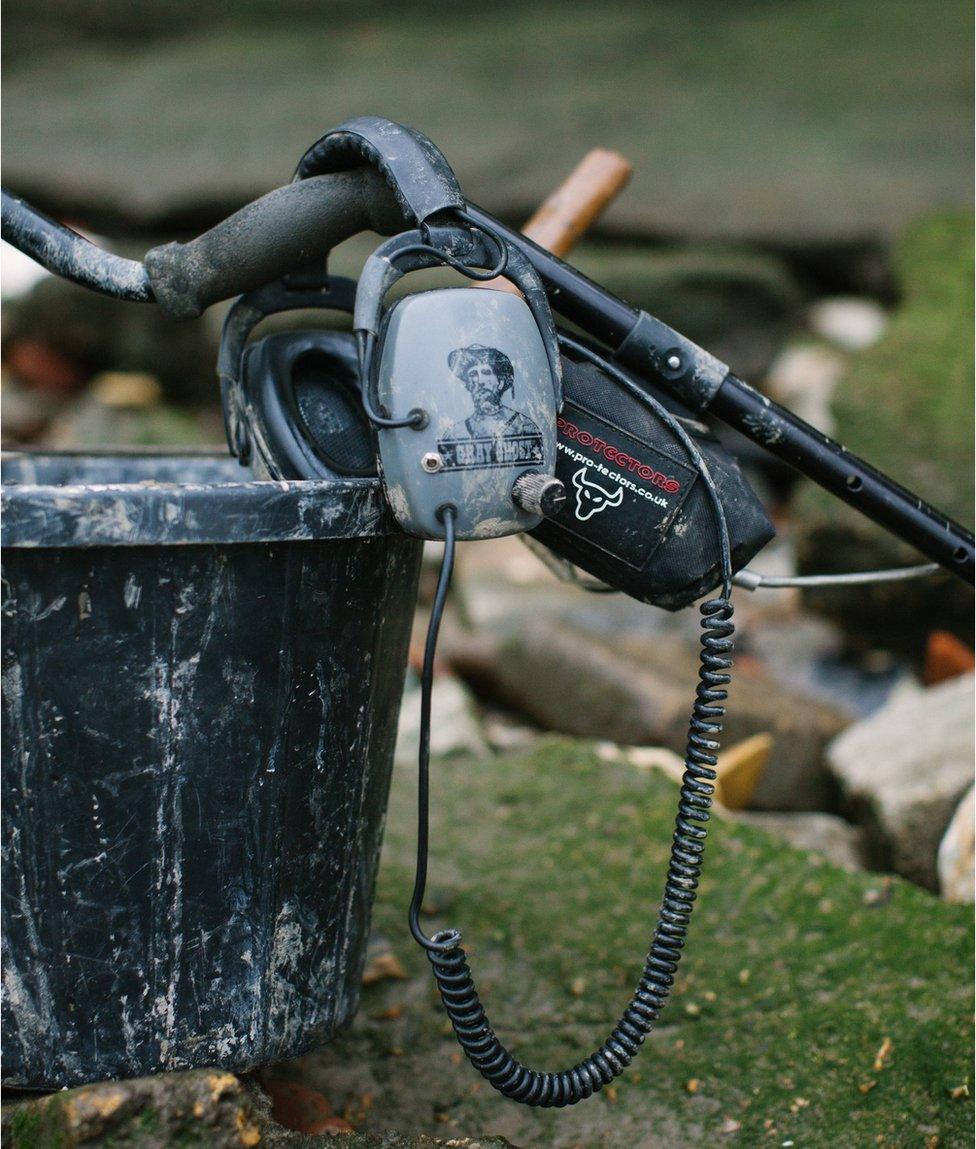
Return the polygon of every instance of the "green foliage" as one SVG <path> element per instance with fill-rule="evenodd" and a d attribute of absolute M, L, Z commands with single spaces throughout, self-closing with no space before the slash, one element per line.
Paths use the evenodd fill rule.
<path fill-rule="evenodd" d="M 137 1122 L 139 1129 L 147 1133 L 155 1132 L 159 1128 L 160 1120 L 158 1112 L 151 1107 L 143 1110 L 139 1115 Z"/>
<path fill-rule="evenodd" d="M 945 214 L 922 220 L 905 235 L 896 253 L 896 271 L 903 287 L 903 298 L 881 343 L 859 355 L 838 390 L 834 404 L 840 440 L 961 521 L 971 523 L 973 499 L 973 402 L 974 352 L 972 335 L 974 258 L 973 253 L 973 220 L 969 215 Z"/>
<path fill-rule="evenodd" d="M 454 1134 L 502 1133 L 521 1145 L 630 1147 L 652 1126 L 667 1143 L 712 1145 L 731 1120 L 742 1126 L 736 1144 L 910 1145 L 937 1134 L 942 1145 L 965 1144 L 974 1120 L 970 1101 L 949 1097 L 969 1077 L 972 1060 L 972 930 L 970 909 L 945 905 L 901 880 L 846 873 L 748 827 L 713 822 L 700 901 L 673 998 L 657 1029 L 618 1087 L 573 1110 L 543 1113 L 513 1108 L 479 1084 L 473 1070 L 451 1059 L 456 1049 L 430 992 L 410 991 L 402 1022 L 368 1021 L 369 1015 L 405 999 L 401 982 L 367 989 L 358 1026 L 323 1055 L 327 1062 L 347 1066 L 363 1059 L 379 1087 L 373 1127 L 429 1128 L 429 1105 L 449 1117 Z M 677 789 L 663 777 L 600 761 L 587 747 L 550 739 L 537 752 L 515 757 L 435 763 L 429 925 L 461 927 L 486 1009 L 499 1032 L 530 1065 L 550 1069 L 568 1066 L 602 1042 L 636 982 L 655 917 L 674 816 Z M 394 785 L 375 924 L 393 939 L 409 970 L 429 982 L 427 963 L 406 938 L 406 910 L 412 878 L 414 779 L 401 775 Z M 891 1045 L 878 1070 L 874 1062 L 886 1038 Z"/>
<path fill-rule="evenodd" d="M 35 1105 L 25 1106 L 11 1106 L 9 1112 L 9 1122 L 4 1119 L 4 1143 L 11 1149 L 60 1149 L 65 1143 L 63 1128 L 60 1117 L 60 1107 L 55 1099 Z"/>

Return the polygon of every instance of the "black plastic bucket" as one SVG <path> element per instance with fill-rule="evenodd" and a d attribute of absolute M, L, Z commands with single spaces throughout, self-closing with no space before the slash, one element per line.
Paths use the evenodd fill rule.
<path fill-rule="evenodd" d="M 9 1084 L 46 1088 L 204 1065 L 240 1070 L 298 1054 L 327 1040 L 357 1006 L 422 546 L 394 530 L 374 481 L 295 483 L 253 481 L 235 462 L 217 455 L 24 455 L 3 458 L 3 1079 Z"/>

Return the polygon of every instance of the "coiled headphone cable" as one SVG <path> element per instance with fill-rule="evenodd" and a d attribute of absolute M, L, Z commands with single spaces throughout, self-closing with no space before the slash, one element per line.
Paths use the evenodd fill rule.
<path fill-rule="evenodd" d="M 707 487 L 713 507 L 721 551 L 722 595 L 702 603 L 700 670 L 685 756 L 685 765 L 662 904 L 638 986 L 614 1029 L 599 1049 L 566 1071 L 540 1072 L 524 1066 L 498 1039 L 481 1004 L 457 929 L 449 928 L 428 936 L 419 925 L 428 867 L 431 695 L 437 638 L 453 571 L 455 552 L 454 508 L 447 504 L 439 510 L 445 529 L 445 547 L 426 640 L 422 680 L 418 793 L 418 828 L 416 878 L 409 913 L 410 930 L 430 960 L 440 996 L 459 1043 L 473 1066 L 505 1097 L 534 1107 L 564 1107 L 589 1097 L 622 1073 L 638 1052 L 668 998 L 682 952 L 699 882 L 723 716 L 732 663 L 731 557 L 725 516 L 715 485 L 697 448 L 671 414 L 611 365 L 597 359 L 654 410 L 683 443 Z M 597 360 L 590 348 L 566 339 L 575 352 Z"/>

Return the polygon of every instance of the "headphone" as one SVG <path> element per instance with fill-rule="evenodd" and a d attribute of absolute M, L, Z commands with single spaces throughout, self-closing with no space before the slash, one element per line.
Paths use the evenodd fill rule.
<path fill-rule="evenodd" d="M 641 600 L 673 611 L 695 601 L 718 583 L 718 543 L 707 493 L 675 435 L 647 406 L 653 400 L 675 415 L 705 460 L 725 509 L 734 568 L 742 567 L 772 537 L 772 526 L 732 455 L 687 408 L 608 359 L 605 351 L 555 330 L 543 289 L 520 251 L 471 226 L 455 176 L 437 148 L 418 132 L 376 117 L 359 117 L 326 134 L 303 156 L 295 179 L 371 164 L 386 176 L 411 230 L 384 243 L 367 261 L 359 284 L 328 274 L 326 260 L 243 297 L 234 304 L 224 324 L 219 363 L 227 436 L 233 453 L 266 478 L 384 483 L 386 499 L 402 527 L 428 537 L 443 538 L 439 507 L 455 502 L 466 517 L 456 519 L 457 538 L 477 538 L 523 530 L 563 573 L 576 568 Z M 454 368 L 480 345 L 507 355 L 498 334 L 517 327 L 529 342 L 542 340 L 549 378 L 549 416 L 529 419 L 539 427 L 557 411 L 555 485 L 545 435 L 540 465 L 530 427 L 516 418 L 508 442 L 517 459 L 493 459 L 478 430 L 498 431 L 490 414 L 478 416 L 472 402 L 525 414 L 523 373 L 514 355 L 514 393 L 499 386 L 497 398 L 459 380 Z M 505 293 L 453 288 L 408 296 L 384 310 L 383 299 L 389 288 L 412 269 L 450 265 L 477 280 L 506 272 L 526 299 Z M 329 309 L 352 315 L 357 334 L 332 331 L 283 332 L 247 345 L 253 329 L 268 314 L 299 308 Z M 446 313 L 456 299 L 459 315 L 482 315 L 475 333 L 459 319 L 456 333 L 435 349 L 434 333 L 449 330 Z M 419 429 L 419 412 L 437 415 L 448 426 Z M 465 469 L 450 464 L 480 461 L 501 462 L 506 466 Z M 437 408 L 426 389 L 436 384 Z M 540 402 L 545 390 L 537 385 L 531 392 Z M 520 318 L 508 320 L 513 304 Z"/>
<path fill-rule="evenodd" d="M 555 480 L 556 419 L 561 403 L 561 363 L 555 326 L 542 282 L 525 256 L 495 233 L 465 220 L 465 202 L 449 165 L 432 143 L 417 132 L 375 117 L 360 117 L 327 134 L 302 158 L 296 179 L 368 161 L 385 174 L 404 213 L 418 226 L 384 242 L 365 263 L 358 285 L 321 271 L 283 280 L 238 299 L 225 319 L 218 365 L 228 441 L 237 456 L 271 478 L 381 478 L 390 508 L 403 531 L 426 538 L 443 539 L 443 507 L 454 508 L 456 538 L 486 538 L 530 530 L 565 497 L 562 484 Z M 283 333 L 246 345 L 255 326 L 271 313 L 302 308 L 353 311 L 353 336 L 331 332 Z M 410 271 L 441 266 L 452 268 L 471 280 L 487 281 L 504 275 L 522 294 L 451 287 L 408 296 L 383 309 L 389 288 Z M 486 380 L 459 381 L 455 368 L 480 356 Z M 491 365 L 504 364 L 500 380 Z"/>
<path fill-rule="evenodd" d="M 417 868 L 409 915 L 411 933 L 427 953 L 445 1010 L 468 1060 L 503 1095 L 534 1106 L 560 1107 L 586 1098 L 619 1075 L 637 1052 L 668 996 L 698 881 L 732 647 L 731 581 L 736 549 L 751 557 L 772 530 L 730 455 L 705 443 L 710 433 L 590 347 L 556 330 L 542 282 L 524 255 L 491 230 L 471 225 L 452 172 L 430 141 L 395 124 L 369 117 L 344 125 L 305 153 L 296 179 L 367 160 L 386 174 L 413 228 L 384 242 L 366 261 L 358 285 L 328 278 L 323 270 L 317 283 L 280 282 L 237 301 L 225 321 L 219 368 L 230 449 L 278 476 L 297 471 L 318 477 L 375 456 L 388 507 L 404 532 L 445 542 L 424 650 L 418 783 Z M 427 875 L 431 701 L 436 645 L 454 565 L 456 541 L 530 531 L 556 555 L 636 597 L 676 609 L 720 583 L 722 596 L 703 603 L 701 665 L 664 895 L 639 986 L 605 1043 L 566 1071 L 541 1073 L 525 1066 L 497 1039 L 483 1008 L 456 928 L 426 934 L 420 921 Z M 246 346 L 254 326 L 270 312 L 308 306 L 353 311 L 353 335 L 289 333 Z M 506 276 L 522 294 L 454 287 L 408 295 L 384 309 L 385 294 L 407 272 L 449 266 L 473 281 Z M 322 371 L 310 390 L 308 364 L 318 354 Z M 566 356 L 567 396 L 564 404 L 562 350 Z M 577 490 L 576 508 L 566 496 L 571 483 Z"/>
<path fill-rule="evenodd" d="M 223 323 L 218 364 L 225 429 L 231 453 L 264 477 L 279 479 L 376 479 L 374 431 L 359 404 L 359 358 L 353 336 L 342 332 L 323 331 L 275 334 L 247 347 L 252 330 L 270 314 L 299 309 L 323 309 L 353 314 L 357 288 L 355 282 L 328 274 L 327 253 L 323 251 L 313 267 L 271 283 L 236 300 Z M 375 116 L 351 118 L 319 139 L 302 157 L 293 180 L 350 169 L 367 163 L 383 173 L 407 222 L 427 228 L 464 210 L 466 202 L 448 161 L 430 140 L 412 129 Z"/>
<path fill-rule="evenodd" d="M 457 539 L 479 539 L 526 531 L 540 523 L 546 507 L 565 495 L 555 477 L 556 418 L 562 402 L 561 367 L 556 330 L 542 283 L 525 257 L 491 232 L 454 226 L 438 228 L 436 247 L 424 228 L 401 234 L 383 244 L 365 263 L 357 292 L 353 322 L 359 357 L 363 409 L 377 430 L 379 460 L 387 499 L 402 530 L 427 538 L 444 538 L 443 507 L 453 507 Z M 434 266 L 449 266 L 470 279 L 485 281 L 504 274 L 524 295 L 471 288 L 450 288 L 407 295 L 384 311 L 383 300 L 390 288 L 408 272 Z M 458 364 L 469 364 L 468 378 L 459 378 Z M 499 377 L 494 366 L 506 364 Z"/>
<path fill-rule="evenodd" d="M 271 314 L 301 309 L 332 310 L 352 315 L 356 294 L 356 282 L 322 273 L 318 288 L 309 283 L 296 287 L 287 279 L 273 282 L 236 300 L 223 323 L 218 364 L 225 430 L 230 448 L 242 464 L 268 479 L 377 479 L 373 430 L 360 405 L 359 366 L 354 339 L 348 332 L 325 330 L 284 331 L 247 345 L 254 328 Z"/>

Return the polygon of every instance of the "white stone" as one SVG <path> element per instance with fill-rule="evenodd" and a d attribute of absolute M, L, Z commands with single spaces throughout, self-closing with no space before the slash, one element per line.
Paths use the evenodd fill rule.
<path fill-rule="evenodd" d="M 862 843 L 863 831 L 833 814 L 815 812 L 807 813 L 786 813 L 741 811 L 734 814 L 734 820 L 759 828 L 772 835 L 781 838 L 797 849 L 819 854 L 831 863 L 849 871 L 863 870 Z"/>
<path fill-rule="evenodd" d="M 770 396 L 787 407 L 801 418 L 828 434 L 834 430 L 834 421 L 830 409 L 830 401 L 846 366 L 845 357 L 832 348 L 808 344 L 785 347 L 774 360 L 767 375 L 766 388 Z"/>
<path fill-rule="evenodd" d="M 4 299 L 15 299 L 26 294 L 40 281 L 50 277 L 50 273 L 29 257 L 6 242 L 0 242 L 0 262 L 2 269 L 0 276 L 0 295 Z"/>
<path fill-rule="evenodd" d="M 973 903 L 976 884 L 976 795 L 972 786 L 958 806 L 939 847 L 937 863 L 940 893 L 946 901 L 960 903 Z"/>
<path fill-rule="evenodd" d="M 481 755 L 489 752 L 477 707 L 467 688 L 457 679 L 449 675 L 435 677 L 432 694 L 431 757 L 465 754 Z M 420 704 L 421 690 L 413 687 L 403 696 L 394 762 L 398 765 L 416 764 L 419 748 Z"/>
<path fill-rule="evenodd" d="M 858 297 L 836 297 L 821 300 L 812 306 L 807 317 L 812 331 L 844 350 L 857 351 L 873 345 L 881 338 L 887 324 L 887 317 L 882 307 L 875 301 Z"/>
<path fill-rule="evenodd" d="M 915 693 L 902 693 L 866 719 L 843 731 L 827 748 L 828 766 L 838 781 L 853 816 L 865 827 L 875 853 L 896 871 L 932 889 L 937 889 L 936 859 L 940 841 L 961 797 L 973 781 L 974 745 L 974 677 L 972 673 Z"/>

